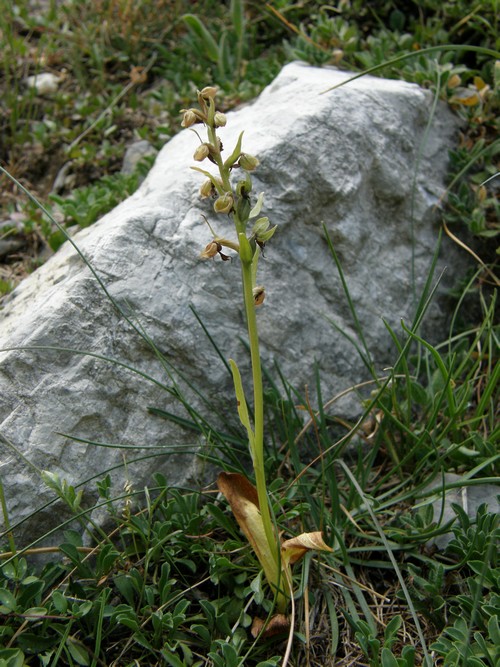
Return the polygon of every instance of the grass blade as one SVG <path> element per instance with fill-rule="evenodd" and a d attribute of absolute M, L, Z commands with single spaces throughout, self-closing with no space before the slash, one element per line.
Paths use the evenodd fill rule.
<path fill-rule="evenodd" d="M 392 550 L 378 521 L 372 507 L 371 500 L 366 496 L 344 461 L 340 460 L 338 462 L 357 490 L 359 495 L 363 500 L 372 520 L 374 526 L 379 535 L 388 555 L 403 592 L 414 621 L 425 658 L 426 667 L 432 667 L 432 663 L 418 615 L 417 614 L 411 597 L 400 569 L 394 557 Z"/>
<path fill-rule="evenodd" d="M 213 63 L 218 64 L 219 50 L 216 41 L 200 19 L 196 15 L 190 14 L 184 14 L 183 19 L 190 31 L 196 36 L 203 47 L 206 55 Z"/>

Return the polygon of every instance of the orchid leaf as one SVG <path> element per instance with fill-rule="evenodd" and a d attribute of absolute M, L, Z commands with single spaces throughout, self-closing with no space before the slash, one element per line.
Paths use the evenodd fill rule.
<path fill-rule="evenodd" d="M 215 178 L 210 172 L 199 167 L 195 166 L 190 166 L 191 169 L 203 174 L 204 175 L 211 179 L 211 180 Z"/>
<path fill-rule="evenodd" d="M 241 154 L 241 147 L 243 135 L 243 130 L 239 136 L 235 148 L 231 154 L 224 163 L 224 169 L 228 169 L 228 168 L 232 167 L 239 158 Z"/>
<path fill-rule="evenodd" d="M 256 245 L 253 257 L 252 264 L 252 287 L 256 287 L 256 280 L 257 274 L 258 262 L 260 255 L 260 249 L 258 245 Z"/>
<path fill-rule="evenodd" d="M 195 15 L 187 13 L 182 17 L 188 28 L 193 33 L 204 48 L 204 54 L 213 62 L 217 64 L 218 60 L 218 45 L 212 35 L 199 18 Z"/>
<path fill-rule="evenodd" d="M 215 188 L 219 194 L 223 194 L 224 191 L 220 179 L 216 176 L 212 174 L 208 171 L 196 166 L 191 166 L 191 169 L 196 171 L 206 176 L 212 183 Z"/>
<path fill-rule="evenodd" d="M 258 196 L 257 201 L 253 208 L 251 210 L 249 216 L 250 219 L 257 217 L 262 209 L 264 197 L 264 192 L 260 192 Z"/>
<path fill-rule="evenodd" d="M 263 569 L 269 584 L 276 591 L 281 582 L 283 589 L 286 584 L 285 578 L 281 576 L 279 563 L 275 559 L 268 543 L 259 507 L 257 492 L 255 488 L 244 476 L 237 473 L 221 472 L 217 479 L 217 486 L 229 503 L 234 516 L 242 531 L 245 535 L 253 549 Z M 283 592 L 279 592 L 278 597 L 283 598 Z M 288 594 L 288 585 L 286 590 Z"/>
<path fill-rule="evenodd" d="M 247 404 L 242 383 L 240 372 L 234 360 L 230 359 L 229 361 L 232 373 L 237 402 L 237 408 L 239 417 L 242 424 L 247 431 L 250 449 L 253 460 L 254 452 L 254 433 L 251 426 Z"/>

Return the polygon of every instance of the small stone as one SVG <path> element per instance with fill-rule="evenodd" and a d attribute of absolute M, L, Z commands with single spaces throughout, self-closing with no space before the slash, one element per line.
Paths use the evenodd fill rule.
<path fill-rule="evenodd" d="M 35 90 L 38 95 L 48 95 L 56 92 L 61 81 L 61 77 L 49 72 L 45 72 L 27 77 L 25 80 L 27 87 Z"/>
<path fill-rule="evenodd" d="M 155 157 L 158 152 L 147 140 L 140 140 L 129 145 L 125 153 L 121 170 L 121 173 L 128 175 L 134 173 L 140 161 L 149 156 Z"/>
<path fill-rule="evenodd" d="M 22 221 L 25 218 L 20 214 L 13 213 L 11 219 L 0 222 L 0 260 L 20 250 L 26 243 L 26 238 L 23 232 L 23 226 Z"/>

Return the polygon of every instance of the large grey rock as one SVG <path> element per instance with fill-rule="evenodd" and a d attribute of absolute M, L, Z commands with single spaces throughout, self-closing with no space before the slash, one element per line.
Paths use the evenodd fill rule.
<path fill-rule="evenodd" d="M 448 150 L 453 144 L 455 122 L 446 107 L 439 107 L 427 131 L 432 95 L 411 84 L 365 77 L 324 95 L 326 89 L 348 77 L 345 73 L 291 63 L 253 104 L 231 113 L 221 134 L 226 150 L 231 150 L 240 131 L 245 130 L 243 149 L 262 160 L 253 180 L 255 192 L 266 191 L 264 212 L 280 227 L 261 260 L 260 282 L 266 286 L 267 298 L 258 315 L 265 363 L 271 371 L 276 361 L 294 386 L 314 385 L 314 363 L 320 363 L 325 398 L 370 376 L 353 347 L 331 323 L 357 340 L 351 315 L 323 233 L 325 224 L 340 256 L 353 301 L 378 371 L 396 359 L 382 316 L 397 327 L 401 317 L 410 323 L 415 301 L 427 277 L 438 236 L 432 211 L 443 190 Z M 197 196 L 203 178 L 191 169 L 198 136 L 183 130 L 164 147 L 146 181 L 135 194 L 75 239 L 118 304 L 128 311 L 173 365 L 226 415 L 235 411 L 230 376 L 189 308 L 193 306 L 225 355 L 245 364 L 246 353 L 238 337 L 244 334 L 238 262 L 202 261 L 198 256 L 211 236 L 201 214 L 207 215 L 220 232 L 229 222 L 211 215 L 211 204 Z M 4 467 L 1 471 L 12 521 L 18 520 L 51 497 L 33 467 L 50 469 L 75 484 L 128 460 L 127 473 L 136 489 L 151 481 L 152 471 L 161 470 L 173 484 L 190 484 L 201 475 L 194 454 L 200 444 L 197 437 L 147 413 L 147 405 L 186 415 L 173 396 L 122 367 L 93 357 L 62 352 L 17 350 L 0 353 L 0 435 L 11 443 L 0 442 Z M 0 314 L 0 348 L 49 345 L 86 350 L 129 364 L 172 387 L 172 381 L 148 345 L 112 305 L 75 249 L 67 243 L 51 260 L 19 286 Z M 163 456 L 132 465 L 136 452 L 75 443 L 59 433 L 66 433 L 95 441 L 140 446 L 163 446 Z M 429 311 L 427 323 L 438 339 L 444 333 L 446 314 L 438 297 Z M 449 279 L 460 265 L 452 247 L 445 245 L 438 267 L 450 266 Z M 51 510 L 37 516 L 39 530 L 60 518 Z M 211 412 L 190 392 L 189 398 L 207 414 Z M 213 425 L 225 428 L 224 417 L 212 416 Z"/>

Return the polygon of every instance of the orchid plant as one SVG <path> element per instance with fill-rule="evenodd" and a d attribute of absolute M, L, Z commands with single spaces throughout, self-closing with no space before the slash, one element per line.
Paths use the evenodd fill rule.
<path fill-rule="evenodd" d="M 186 128 L 201 124 L 206 127 L 207 141 L 201 140 L 194 153 L 194 160 L 200 163 L 207 160 L 215 166 L 215 174 L 198 166 L 191 167 L 207 177 L 200 189 L 201 198 L 214 198 L 213 208 L 215 213 L 233 219 L 231 234 L 217 234 L 205 218 L 213 237 L 200 256 L 206 259 L 220 257 L 224 262 L 230 259 L 227 251 L 235 252 L 241 263 L 243 297 L 250 349 L 253 387 L 253 420 L 251 419 L 239 369 L 234 360 L 230 360 L 239 417 L 246 430 L 255 478 L 255 487 L 245 476 L 235 473 L 220 472 L 217 480 L 218 488 L 226 498 L 240 527 L 254 550 L 275 597 L 277 614 L 274 621 L 278 626 L 286 621 L 285 613 L 291 597 L 291 565 L 298 560 L 310 549 L 332 551 L 324 542 L 320 532 L 306 533 L 280 543 L 266 485 L 264 461 L 264 408 L 262 375 L 256 310 L 265 301 L 265 288 L 257 283 L 257 269 L 261 251 L 276 232 L 277 227 L 271 225 L 268 217 L 261 215 L 265 193 L 258 194 L 254 205 L 251 201 L 252 185 L 251 173 L 260 165 L 258 158 L 242 151 L 243 131 L 239 136 L 232 152 L 224 159 L 222 143 L 218 135 L 218 129 L 226 125 L 226 115 L 216 109 L 215 100 L 217 88 L 210 86 L 198 92 L 198 108 L 182 109 L 182 126 Z"/>

